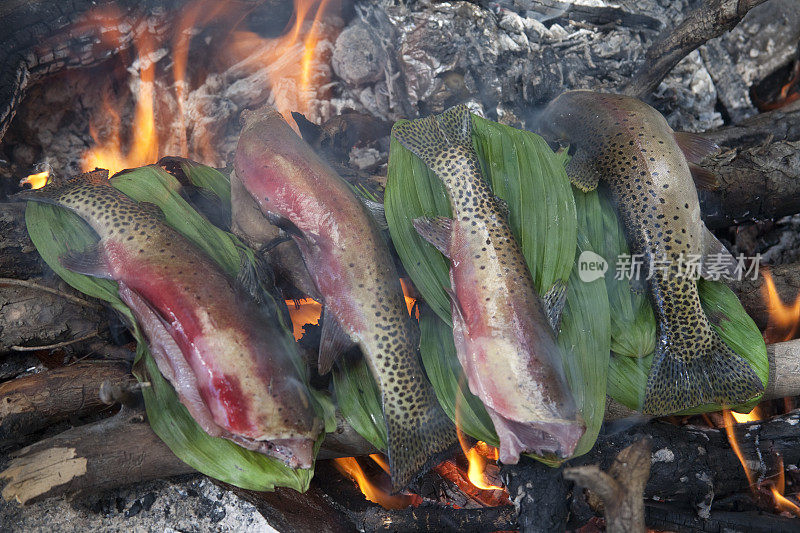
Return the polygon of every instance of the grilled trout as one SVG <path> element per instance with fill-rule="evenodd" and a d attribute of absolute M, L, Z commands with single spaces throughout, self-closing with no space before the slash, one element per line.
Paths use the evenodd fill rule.
<path fill-rule="evenodd" d="M 131 309 L 145 335 L 159 369 L 175 389 L 182 403 L 197 422 L 209 435 L 228 439 L 246 448 L 280 459 L 293 468 L 311 468 L 313 461 L 313 445 L 322 428 L 322 421 L 316 416 L 307 387 L 291 356 L 297 349 L 293 337 L 278 321 L 277 311 L 270 313 L 265 306 L 257 306 L 212 260 L 180 234 L 165 224 L 163 214 L 155 204 L 137 203 L 109 184 L 106 171 L 94 171 L 60 185 L 49 185 L 39 190 L 21 193 L 21 199 L 57 205 L 76 213 L 88 223 L 100 237 L 98 245 L 83 252 L 71 252 L 60 258 L 63 267 L 83 274 L 110 279 L 118 283 L 120 297 Z"/>
<path fill-rule="evenodd" d="M 692 175 L 693 165 L 717 147 L 696 135 L 674 132 L 659 112 L 633 97 L 585 91 L 571 91 L 560 95 L 550 103 L 539 118 L 542 133 L 547 137 L 566 142 L 577 149 L 567 168 L 571 181 L 584 192 L 594 189 L 601 180 L 607 184 L 624 225 L 632 254 L 644 254 L 644 263 L 655 265 L 650 269 L 649 294 L 657 316 L 657 342 L 642 409 L 647 414 L 666 415 L 709 403 L 731 406 L 751 400 L 763 391 L 762 383 L 751 367 L 719 338 L 701 307 L 697 286 L 689 262 L 692 256 L 702 257 L 699 274 L 705 277 L 713 277 L 714 272 L 733 275 L 737 262 L 701 221 L 698 197 Z M 709 185 L 709 176 L 696 172 L 698 185 Z"/>
<path fill-rule="evenodd" d="M 417 231 L 450 259 L 451 301 L 455 345 L 471 391 L 482 400 L 493 422 L 500 441 L 500 461 L 515 464 L 522 452 L 570 456 L 585 428 L 566 381 L 555 333 L 535 288 L 527 263 L 509 225 L 507 207 L 492 192 L 483 176 L 471 139 L 471 115 L 464 105 L 452 108 L 442 114 L 395 125 L 392 133 L 398 141 L 421 158 L 444 183 L 452 207 L 453 218 L 418 219 L 413 222 Z"/>
<path fill-rule="evenodd" d="M 301 139 L 274 109 L 266 107 L 246 114 L 235 157 L 235 173 L 269 220 L 286 230 L 296 241 L 324 305 L 319 365 L 321 374 L 327 372 L 338 355 L 354 343 L 361 348 L 381 392 L 388 437 L 388 454 L 393 490 L 398 492 L 452 447 L 456 440 L 455 428 L 442 409 L 423 371 L 418 355 L 418 327 L 408 314 L 398 275 L 386 243 L 371 215 L 342 178 Z"/>

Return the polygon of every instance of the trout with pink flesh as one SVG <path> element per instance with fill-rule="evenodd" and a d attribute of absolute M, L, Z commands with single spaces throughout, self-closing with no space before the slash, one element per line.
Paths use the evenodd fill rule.
<path fill-rule="evenodd" d="M 563 284 L 558 284 L 545 299 L 554 301 L 552 310 L 546 312 L 537 294 L 526 261 L 509 225 L 507 207 L 492 192 L 483 176 L 471 139 L 471 115 L 464 105 L 452 108 L 440 115 L 397 124 L 393 130 L 395 138 L 424 161 L 444 183 L 454 218 L 418 219 L 413 222 L 417 231 L 450 259 L 451 305 L 456 349 L 471 391 L 482 400 L 493 422 L 500 441 L 500 461 L 515 464 L 521 453 L 555 454 L 565 458 L 572 454 L 585 428 L 566 381 L 553 327 L 563 301 Z"/>
<path fill-rule="evenodd" d="M 386 243 L 373 218 L 345 181 L 300 138 L 274 109 L 266 107 L 243 115 L 244 125 L 235 156 L 235 173 L 269 219 L 286 230 L 296 241 L 324 305 L 319 364 L 321 374 L 327 372 L 338 355 L 355 343 L 360 346 L 381 393 L 388 438 L 387 447 L 393 490 L 400 491 L 451 449 L 456 441 L 455 429 L 440 405 L 420 363 L 418 352 L 418 327 L 408 314 L 398 275 Z"/>
<path fill-rule="evenodd" d="M 101 238 L 97 246 L 83 252 L 72 252 L 59 259 L 65 268 L 87 275 L 111 279 L 119 283 L 119 295 L 130 308 L 147 338 L 149 346 L 161 373 L 174 387 L 182 403 L 196 421 L 209 435 L 228 439 L 244 447 L 279 459 L 292 468 L 310 468 L 313 463 L 313 448 L 323 424 L 316 416 L 306 384 L 292 360 L 297 348 L 292 336 L 264 306 L 258 306 L 209 258 L 185 238 L 164 223 L 163 213 L 153 204 L 137 203 L 109 184 L 106 171 L 94 171 L 67 182 L 20 194 L 21 199 L 57 205 L 74 212 L 86 221 Z"/>

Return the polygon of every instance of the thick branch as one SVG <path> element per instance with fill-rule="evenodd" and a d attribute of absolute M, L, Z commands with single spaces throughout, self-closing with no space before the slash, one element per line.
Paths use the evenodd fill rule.
<path fill-rule="evenodd" d="M 719 36 L 735 27 L 748 11 L 767 0 L 708 0 L 691 12 L 676 28 L 665 31 L 647 50 L 644 61 L 626 86 L 622 87 L 623 93 L 640 98 L 645 98 L 656 89 L 663 78 L 685 57 L 691 52 L 709 40 Z"/>
<path fill-rule="evenodd" d="M 8 501 L 14 500 L 22 504 L 56 496 L 108 489 L 126 484 L 192 472 L 191 468 L 177 458 L 155 434 L 147 423 L 142 421 L 139 415 L 132 415 L 124 409 L 120 414 L 100 422 L 77 427 L 27 447 L 15 453 L 6 470 L 0 473 L 0 478 L 8 481 L 2 492 L 2 497 Z"/>
<path fill-rule="evenodd" d="M 126 365 L 120 362 L 106 361 L 91 361 L 78 363 L 58 369 L 22 377 L 0 384 L 0 444 L 19 441 L 32 433 L 58 422 L 97 411 L 106 406 L 100 399 L 99 392 L 102 383 L 107 382 L 119 387 L 124 387 L 135 382 Z"/>

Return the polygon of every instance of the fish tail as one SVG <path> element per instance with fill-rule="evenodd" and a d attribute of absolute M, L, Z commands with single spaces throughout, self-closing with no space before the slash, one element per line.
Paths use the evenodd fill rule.
<path fill-rule="evenodd" d="M 421 475 L 440 462 L 452 451 L 456 444 L 457 438 L 454 425 L 439 404 L 431 386 L 427 383 L 421 399 L 412 403 L 405 399 L 401 403 L 393 402 L 392 398 L 384 397 L 384 413 L 386 421 L 388 437 L 387 447 L 389 464 L 392 481 L 392 493 L 400 492 Z"/>
<path fill-rule="evenodd" d="M 434 171 L 438 171 L 447 160 L 448 149 L 454 146 L 462 146 L 472 148 L 471 134 L 472 126 L 472 120 L 469 110 L 462 104 L 451 108 L 439 115 L 398 123 L 393 127 L 392 134 L 401 144 L 423 160 Z"/>
<path fill-rule="evenodd" d="M 728 407 L 748 402 L 764 392 L 762 382 L 750 365 L 727 345 L 703 315 L 704 326 L 701 335 L 674 334 L 658 335 L 663 340 L 657 344 L 648 380 L 642 413 L 659 416 L 672 414 L 699 406 L 713 403 Z M 662 322 L 659 326 L 659 332 L 666 331 L 668 326 Z"/>

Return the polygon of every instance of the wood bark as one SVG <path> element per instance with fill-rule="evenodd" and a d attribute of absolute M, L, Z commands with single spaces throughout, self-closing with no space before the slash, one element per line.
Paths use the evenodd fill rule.
<path fill-rule="evenodd" d="M 699 191 L 703 218 L 707 225 L 714 228 L 725 227 L 746 221 L 773 218 L 800 213 L 800 104 L 794 104 L 786 109 L 761 114 L 733 126 L 702 134 L 722 147 L 722 151 L 717 155 L 707 159 L 702 165 L 718 177 L 719 188 L 709 191 Z"/>
<path fill-rule="evenodd" d="M 176 457 L 156 435 L 140 414 L 124 410 L 116 416 L 98 422 L 77 427 L 27 447 L 13 454 L 10 463 L 0 475 L 0 480 L 8 481 L 2 491 L 3 498 L 23 504 L 50 497 L 79 494 L 85 491 L 98 491 L 135 482 L 161 478 L 193 472 L 191 468 Z"/>
<path fill-rule="evenodd" d="M 87 361 L 56 369 L 15 379 L 0 384 L 0 445 L 18 442 L 33 433 L 58 422 L 93 413 L 108 407 L 101 399 L 99 394 L 101 385 L 106 382 L 118 387 L 125 387 L 136 383 L 126 363 L 114 361 Z"/>

